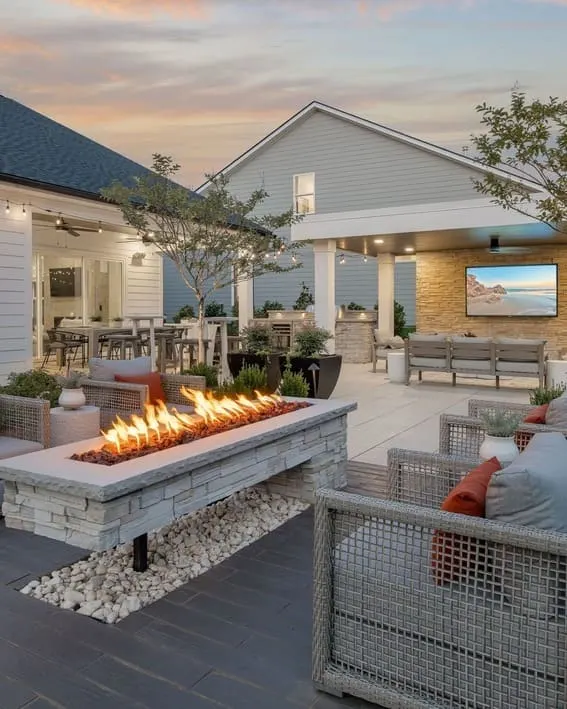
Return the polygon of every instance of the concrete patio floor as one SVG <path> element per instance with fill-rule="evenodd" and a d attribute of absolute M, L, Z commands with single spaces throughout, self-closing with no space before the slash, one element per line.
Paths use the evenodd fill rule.
<path fill-rule="evenodd" d="M 439 415 L 443 413 L 466 415 L 469 399 L 477 399 L 528 402 L 529 390 L 537 386 L 537 380 L 527 378 L 501 379 L 501 388 L 496 390 L 494 378 L 486 379 L 460 377 L 455 388 L 451 384 L 451 374 L 424 373 L 421 384 L 415 375 L 410 386 L 390 383 L 385 372 L 372 373 L 370 364 L 345 364 L 343 368 L 333 398 L 355 399 L 358 403 L 358 409 L 349 415 L 348 442 L 349 459 L 379 465 L 386 465 L 387 450 L 393 447 L 415 449 L 433 452 L 438 449 L 439 425 Z"/>

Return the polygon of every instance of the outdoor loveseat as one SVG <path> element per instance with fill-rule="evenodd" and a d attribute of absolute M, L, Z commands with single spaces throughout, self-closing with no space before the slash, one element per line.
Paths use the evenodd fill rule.
<path fill-rule="evenodd" d="M 566 709 L 567 621 L 565 610 L 567 535 L 441 511 L 440 506 L 446 495 L 475 464 L 459 458 L 392 449 L 388 455 L 389 495 L 385 500 L 330 490 L 317 491 L 315 523 L 313 677 L 317 687 L 332 694 L 350 694 L 391 709 Z M 439 539 L 452 540 L 461 561 L 455 577 L 453 567 L 432 566 Z"/>
<path fill-rule="evenodd" d="M 426 335 L 411 333 L 405 343 L 406 367 L 406 383 L 410 384 L 411 374 L 416 371 L 421 382 L 423 371 L 451 373 L 454 386 L 458 374 L 487 376 L 494 377 L 498 389 L 501 376 L 538 378 L 540 387 L 544 385 L 545 373 L 545 340 L 504 338 L 459 337 L 442 334 Z"/>

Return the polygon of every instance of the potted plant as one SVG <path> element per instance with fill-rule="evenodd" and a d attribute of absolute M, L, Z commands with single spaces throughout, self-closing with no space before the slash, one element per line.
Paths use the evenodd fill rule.
<path fill-rule="evenodd" d="M 564 395 L 567 388 L 564 383 L 559 383 L 561 384 L 547 387 L 539 387 L 530 391 L 529 397 L 531 405 L 538 406 L 548 404 L 555 399 Z"/>
<path fill-rule="evenodd" d="M 268 390 L 272 392 L 278 388 L 281 377 L 279 357 L 272 352 L 272 331 L 268 325 L 256 324 L 243 329 L 241 335 L 242 352 L 228 353 L 228 364 L 232 377 L 236 378 L 244 367 L 256 366 L 266 370 Z"/>
<path fill-rule="evenodd" d="M 479 455 L 482 460 L 488 460 L 493 457 L 497 458 L 503 467 L 513 461 L 520 453 L 515 441 L 515 432 L 522 419 L 521 415 L 510 411 L 488 410 L 480 414 L 485 432 L 485 436 L 479 451 Z"/>
<path fill-rule="evenodd" d="M 302 373 L 309 386 L 309 397 L 325 399 L 330 397 L 338 380 L 342 363 L 342 355 L 328 354 L 326 347 L 328 341 L 332 338 L 332 334 L 325 329 L 309 325 L 296 333 L 294 347 L 288 356 L 283 356 L 280 360 L 280 366 L 283 373 L 288 361 L 292 372 L 297 373 Z"/>
<path fill-rule="evenodd" d="M 81 384 L 84 374 L 68 369 L 66 376 L 58 378 L 62 388 L 58 402 L 61 407 L 67 410 L 75 410 L 80 408 L 86 404 L 86 398 Z"/>
<path fill-rule="evenodd" d="M 299 398 L 307 398 L 309 394 L 309 386 L 302 373 L 292 373 L 290 360 L 287 360 L 280 384 L 280 393 L 282 396 Z"/>

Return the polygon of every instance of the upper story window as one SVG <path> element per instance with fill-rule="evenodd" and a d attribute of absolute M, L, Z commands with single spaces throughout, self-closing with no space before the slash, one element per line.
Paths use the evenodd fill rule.
<path fill-rule="evenodd" d="M 304 173 L 302 174 L 294 175 L 293 181 L 294 195 L 294 206 L 296 214 L 311 214 L 315 212 L 315 173 Z"/>

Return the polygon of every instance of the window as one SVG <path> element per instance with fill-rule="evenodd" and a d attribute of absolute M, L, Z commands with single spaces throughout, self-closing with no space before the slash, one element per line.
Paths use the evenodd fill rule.
<path fill-rule="evenodd" d="M 315 173 L 298 174 L 294 176 L 294 206 L 296 214 L 311 214 L 315 212 Z"/>

